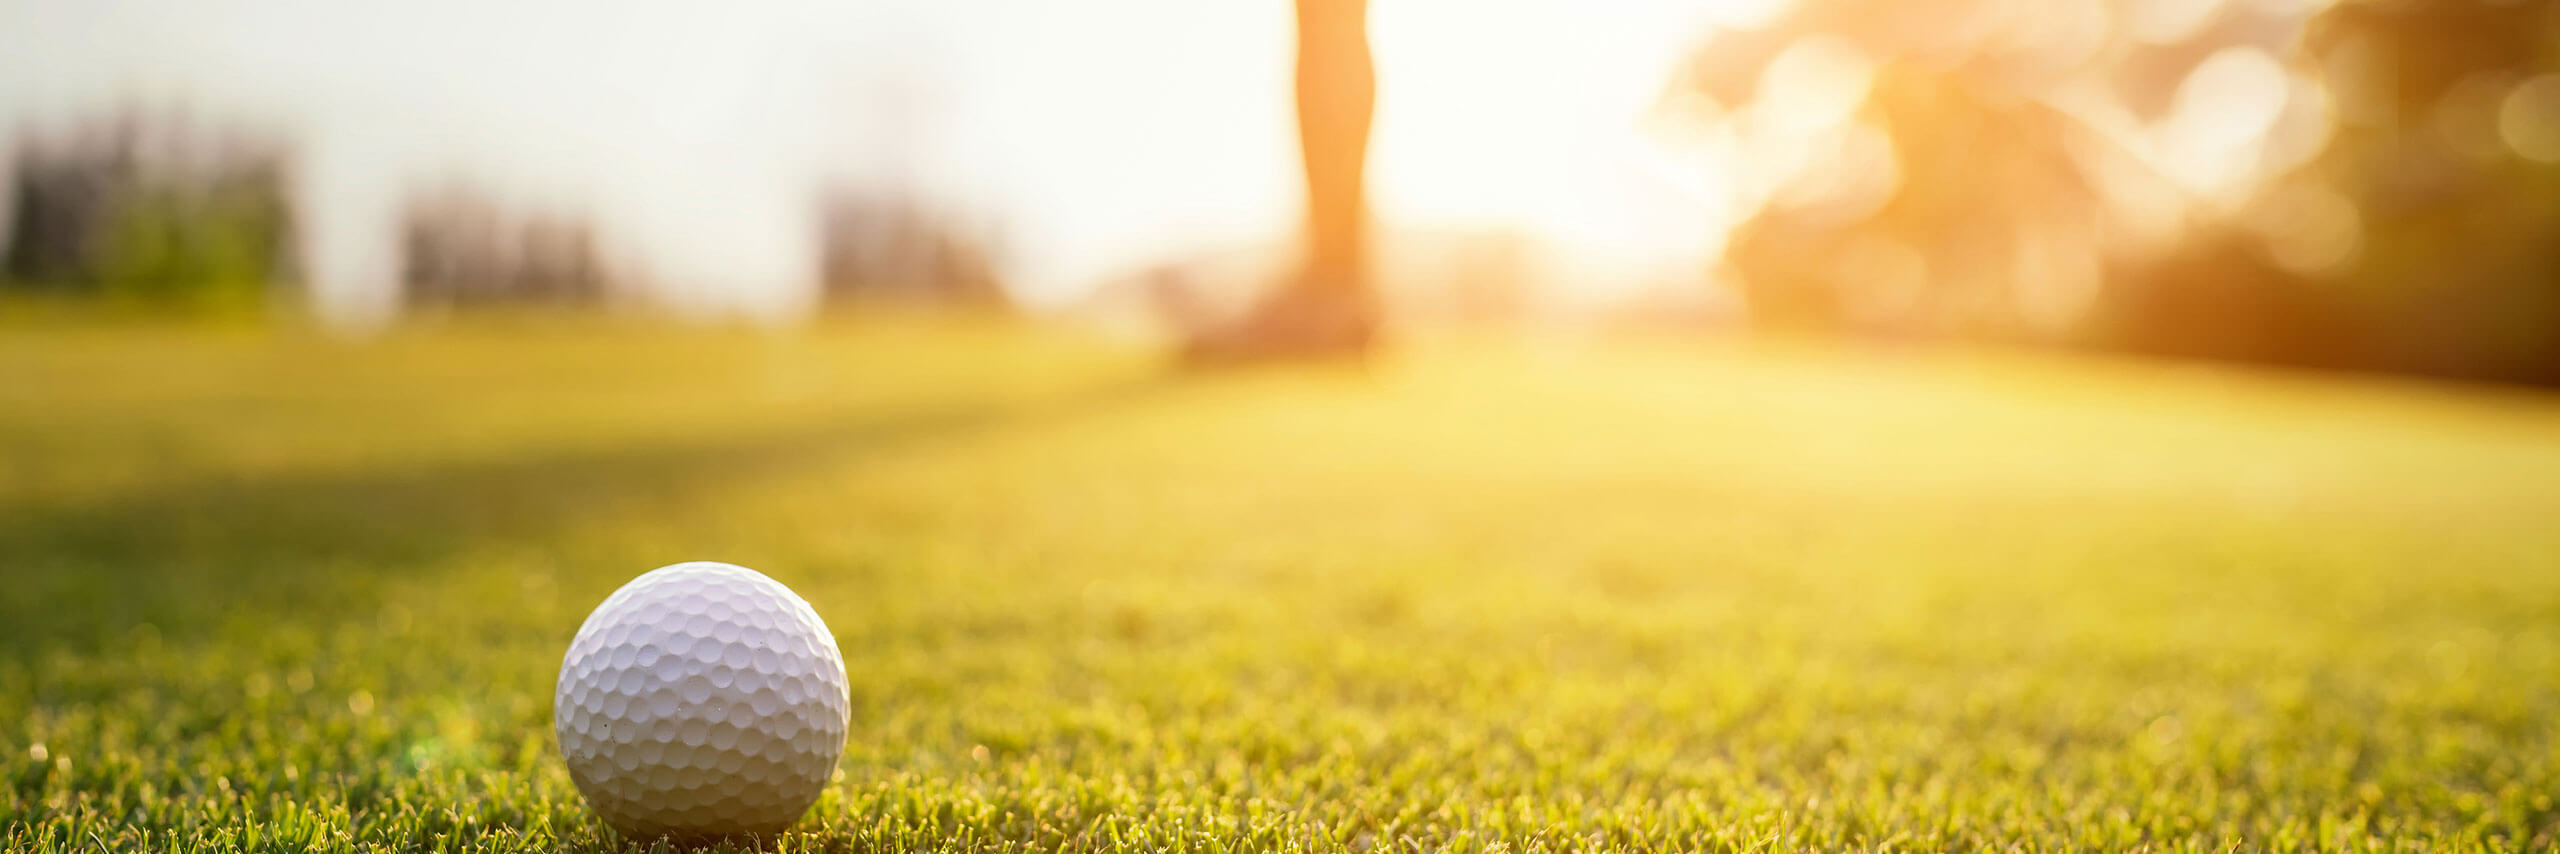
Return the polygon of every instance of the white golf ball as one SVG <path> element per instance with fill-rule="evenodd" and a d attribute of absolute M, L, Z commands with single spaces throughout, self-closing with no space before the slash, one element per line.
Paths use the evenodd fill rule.
<path fill-rule="evenodd" d="M 787 587 L 753 570 L 716 561 L 672 564 L 643 574 L 608 597 L 583 623 L 564 658 L 555 697 L 555 726 L 561 753 L 578 788 L 604 820 L 626 833 L 644 836 L 770 833 L 792 824 L 819 797 L 841 754 L 848 725 L 849 697 L 842 657 L 830 631 L 810 606 Z"/>

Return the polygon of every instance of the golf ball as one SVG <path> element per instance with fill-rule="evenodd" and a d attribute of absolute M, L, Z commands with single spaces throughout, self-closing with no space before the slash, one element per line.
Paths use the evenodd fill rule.
<path fill-rule="evenodd" d="M 555 726 L 560 750 L 577 787 L 602 818 L 625 833 L 644 836 L 770 833 L 790 825 L 818 798 L 840 758 L 847 729 L 849 697 L 842 657 L 830 631 L 812 608 L 789 588 L 754 570 L 726 563 L 689 561 L 646 572 L 609 596 L 581 625 L 563 661 L 555 696 Z"/>

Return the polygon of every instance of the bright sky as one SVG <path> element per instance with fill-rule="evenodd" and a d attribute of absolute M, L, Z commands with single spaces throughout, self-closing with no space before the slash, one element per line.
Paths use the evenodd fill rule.
<path fill-rule="evenodd" d="M 788 0 L 714 5 L 683 0 L 450 0 L 412 5 L 335 0 L 0 0 L 0 126 L 15 128 L 86 114 L 128 98 L 198 105 L 207 115 L 264 117 L 292 128 L 301 147 L 313 284 L 327 312 L 360 317 L 390 304 L 392 213 L 409 186 L 448 177 L 474 178 L 540 204 L 589 207 L 611 246 L 634 253 L 679 304 L 783 315 L 807 302 L 812 271 L 811 194 L 824 177 L 904 183 L 1002 231 L 1017 284 L 1035 301 L 1062 301 L 1104 277 L 1193 249 L 1265 242 L 1292 233 L 1300 199 L 1289 98 L 1291 21 L 1287 0 Z M 1719 21 L 1752 14 L 1765 0 L 1373 0 L 1373 33 L 1382 82 L 1371 178 L 1380 217 L 1391 224 L 1517 226 L 1566 248 L 1598 270 L 1693 262 L 1710 252 L 1726 216 L 1715 193 L 1699 191 L 1697 153 L 1666 150 L 1638 130 L 1637 113 L 1657 95 L 1673 63 Z"/>

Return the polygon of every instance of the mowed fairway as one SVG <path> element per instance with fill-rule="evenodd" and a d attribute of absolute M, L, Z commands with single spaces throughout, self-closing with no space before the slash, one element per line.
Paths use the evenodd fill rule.
<path fill-rule="evenodd" d="M 588 814 L 553 751 L 550 703 L 561 653 L 586 611 L 639 571 L 685 559 L 756 566 L 806 595 L 839 636 L 852 679 L 853 731 L 836 783 L 777 849 L 824 851 L 2552 850 L 2560 822 L 2560 401 L 2527 395 L 2046 358 L 1769 351 L 1732 344 L 1416 344 L 1373 365 L 1181 375 L 1137 348 L 997 325 L 907 319 L 766 334 L 530 324 L 406 332 L 358 343 L 290 333 L 98 326 L 0 328 L 0 840 L 6 851 L 617 850 L 625 845 Z"/>

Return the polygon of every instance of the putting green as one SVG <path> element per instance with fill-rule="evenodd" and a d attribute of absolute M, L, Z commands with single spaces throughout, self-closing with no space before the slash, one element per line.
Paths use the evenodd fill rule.
<path fill-rule="evenodd" d="M 2560 403 L 2521 394 L 2043 357 L 1774 350 L 1716 343 L 1416 344 L 1371 366 L 1171 374 L 1139 349 L 1005 324 L 896 319 L 769 334 L 518 321 L 346 340 L 280 332 L 90 324 L 0 328 L 0 847 L 11 851 L 612 850 L 624 845 L 586 812 L 550 745 L 550 690 L 578 619 L 632 574 L 680 559 L 723 559 L 759 568 L 804 593 L 840 635 L 855 700 L 851 742 L 831 791 L 777 848 L 826 851 L 1137 850 L 2550 850 L 2560 836 Z"/>

